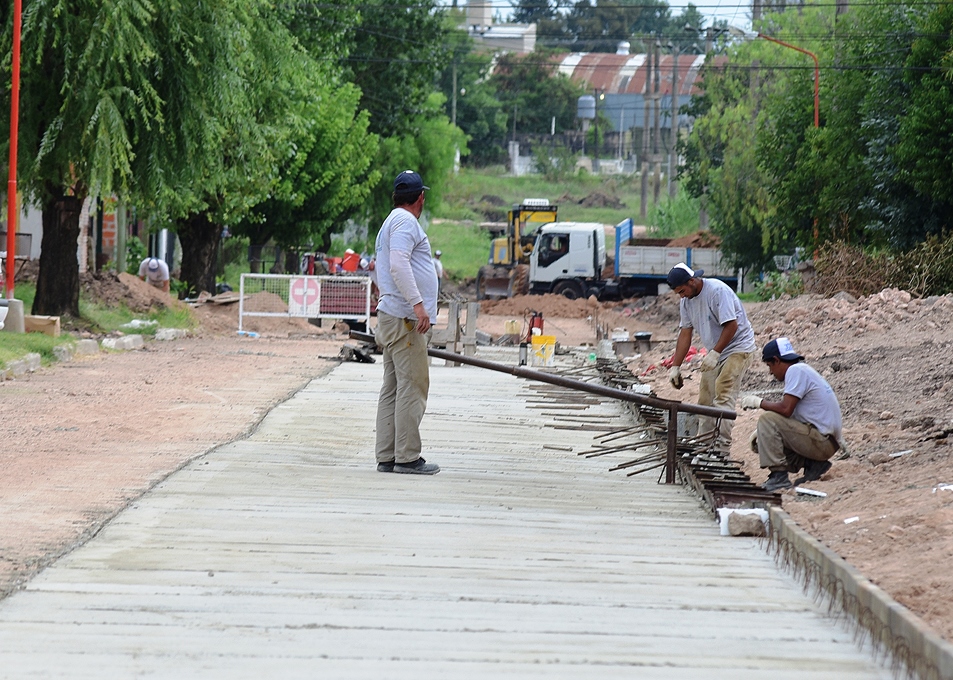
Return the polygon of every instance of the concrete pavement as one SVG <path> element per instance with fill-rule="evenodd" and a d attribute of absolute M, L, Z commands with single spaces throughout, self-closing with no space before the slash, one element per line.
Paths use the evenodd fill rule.
<path fill-rule="evenodd" d="M 651 474 L 631 478 L 607 470 L 614 461 L 577 457 L 592 444 L 592 431 L 553 429 L 554 419 L 526 381 L 473 367 L 433 365 L 431 398 L 424 424 L 425 457 L 444 468 L 434 478 L 376 473 L 373 458 L 373 429 L 381 366 L 350 363 L 339 367 L 272 411 L 250 438 L 215 449 L 172 476 L 118 516 L 88 543 L 66 556 L 0 605 L 0 678 L 592 678 L 859 679 L 892 677 L 782 571 L 757 539 L 721 537 L 716 524 L 685 487 L 659 485 Z M 614 420 L 627 418 L 615 403 L 592 403 L 587 412 Z"/>

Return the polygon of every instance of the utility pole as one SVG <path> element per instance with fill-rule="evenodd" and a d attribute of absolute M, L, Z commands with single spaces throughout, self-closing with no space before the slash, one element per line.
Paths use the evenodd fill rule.
<path fill-rule="evenodd" d="M 451 115 L 451 122 L 454 126 L 456 124 L 457 102 L 457 66 L 455 58 L 452 64 L 452 92 Z"/>
<path fill-rule="evenodd" d="M 677 185 L 674 179 L 677 163 L 677 145 L 679 126 L 679 120 L 678 116 L 679 104 L 678 65 L 679 50 L 678 46 L 673 40 L 672 47 L 672 55 L 673 61 L 671 95 L 671 141 L 669 157 L 668 180 L 668 191 L 670 198 L 675 198 L 677 191 Z"/>
<path fill-rule="evenodd" d="M 660 195 L 661 175 L 661 159 L 660 146 L 661 136 L 660 117 L 661 91 L 660 87 L 661 73 L 660 63 L 661 59 L 661 44 L 657 39 L 654 45 L 655 57 L 655 68 L 653 102 L 654 127 L 653 144 L 654 177 L 653 182 L 653 206 L 658 204 Z"/>
<path fill-rule="evenodd" d="M 647 216 L 649 163 L 650 143 L 650 130 L 649 126 L 650 114 L 651 79 L 653 71 L 652 66 L 652 48 L 648 47 L 646 57 L 646 72 L 644 92 L 644 114 L 642 130 L 642 161 L 640 203 L 640 219 L 644 225 Z"/>

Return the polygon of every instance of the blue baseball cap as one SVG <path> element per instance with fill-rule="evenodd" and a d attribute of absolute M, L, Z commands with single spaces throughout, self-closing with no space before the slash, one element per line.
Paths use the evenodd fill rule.
<path fill-rule="evenodd" d="M 430 189 L 430 187 L 424 185 L 422 179 L 419 174 L 411 170 L 406 170 L 397 175 L 394 181 L 394 192 L 409 193 Z"/>

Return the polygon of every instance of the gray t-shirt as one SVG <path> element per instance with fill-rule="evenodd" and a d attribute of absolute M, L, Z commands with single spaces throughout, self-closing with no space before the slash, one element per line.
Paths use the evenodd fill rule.
<path fill-rule="evenodd" d="M 842 436 L 842 413 L 837 398 L 828 382 L 813 368 L 802 362 L 789 366 L 785 374 L 784 393 L 799 398 L 791 417 L 805 424 L 813 425 L 824 435 L 833 435 L 839 440 Z"/>
<path fill-rule="evenodd" d="M 734 353 L 749 353 L 755 351 L 754 333 L 741 303 L 730 287 L 720 280 L 704 278 L 701 292 L 694 298 L 682 298 L 680 302 L 680 328 L 694 328 L 698 333 L 705 348 L 710 350 L 714 347 L 721 335 L 723 325 L 733 320 L 737 321 L 738 327 L 733 339 L 722 352 L 721 360 Z"/>
<path fill-rule="evenodd" d="M 413 214 L 403 208 L 394 208 L 382 225 L 376 241 L 376 267 L 377 283 L 380 293 L 377 307 L 379 311 L 399 318 L 414 319 L 413 305 L 421 300 L 432 324 L 437 320 L 437 279 L 428 238 Z M 392 257 L 392 252 L 409 253 L 409 262 L 398 256 Z"/>

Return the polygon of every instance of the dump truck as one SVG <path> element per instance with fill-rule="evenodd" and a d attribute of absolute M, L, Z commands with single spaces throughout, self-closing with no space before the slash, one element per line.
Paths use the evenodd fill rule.
<path fill-rule="evenodd" d="M 507 224 L 504 231 L 499 232 L 492 241 L 488 263 L 480 268 L 477 278 L 477 299 L 504 298 L 528 292 L 528 263 L 536 240 L 536 233 L 542 225 L 553 223 L 557 221 L 557 207 L 548 200 L 539 198 L 528 198 L 508 211 Z"/>
<path fill-rule="evenodd" d="M 529 279 L 529 293 L 534 294 L 557 293 L 571 299 L 594 296 L 599 300 L 624 298 L 658 294 L 660 285 L 665 284 L 668 272 L 680 261 L 695 269 L 703 269 L 705 277 L 719 279 L 736 288 L 738 283 L 738 272 L 723 260 L 722 252 L 716 248 L 670 247 L 665 240 L 632 240 L 632 219 L 626 219 L 615 227 L 616 246 L 614 268 L 610 277 L 605 277 L 606 261 L 605 229 L 602 224 L 565 222 L 545 225 L 538 230 L 536 242 L 530 256 Z"/>

